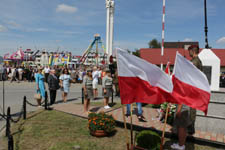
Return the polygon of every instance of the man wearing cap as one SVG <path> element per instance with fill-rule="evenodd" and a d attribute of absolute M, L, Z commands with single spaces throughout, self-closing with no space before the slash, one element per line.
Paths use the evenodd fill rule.
<path fill-rule="evenodd" d="M 108 104 L 109 100 L 109 98 L 112 94 L 112 89 L 113 91 L 112 87 L 112 83 L 113 79 L 112 80 L 111 74 L 109 69 L 106 70 L 106 75 L 103 77 L 102 84 L 103 91 L 104 95 L 103 93 L 104 99 L 104 107 L 105 109 L 109 109 L 110 108 Z"/>
<path fill-rule="evenodd" d="M 187 133 L 194 134 L 195 130 L 194 128 L 196 117 L 196 109 L 194 109 L 186 105 L 183 105 L 179 104 L 177 108 L 176 115 L 174 122 L 174 123 L 178 130 L 178 134 L 179 144 L 175 144 L 171 145 L 171 148 L 180 150 L 184 150 L 185 149 L 185 145 L 187 134 Z M 202 71 L 202 63 L 198 56 L 199 52 L 199 48 L 197 45 L 193 45 L 188 48 L 190 57 L 192 58 L 191 61 L 198 69 Z"/>

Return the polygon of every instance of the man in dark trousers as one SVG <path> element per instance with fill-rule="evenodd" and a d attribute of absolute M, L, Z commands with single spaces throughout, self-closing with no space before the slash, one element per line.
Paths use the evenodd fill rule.
<path fill-rule="evenodd" d="M 192 45 L 194 46 L 191 46 L 188 48 L 190 57 L 192 58 L 191 61 L 201 72 L 203 69 L 202 63 L 198 56 L 199 52 L 199 47 L 196 45 Z M 191 111 L 190 112 L 192 123 L 188 128 L 188 133 L 190 134 L 194 134 L 195 132 L 195 127 L 196 113 L 196 109 L 190 108 Z"/>
<path fill-rule="evenodd" d="M 183 105 L 179 104 L 177 108 L 176 115 L 174 122 L 177 128 L 178 132 L 179 143 L 171 145 L 171 148 L 179 150 L 185 150 L 185 146 L 187 134 L 194 134 L 195 132 L 195 127 L 196 113 L 196 109 L 194 109 L 186 105 Z M 202 71 L 202 63 L 198 56 L 199 52 L 199 48 L 197 45 L 193 45 L 188 48 L 190 57 L 192 58 L 191 61 L 198 69 Z"/>
<path fill-rule="evenodd" d="M 53 69 L 50 71 L 50 75 L 48 77 L 48 81 L 47 79 L 48 83 L 50 96 L 50 105 L 53 105 L 55 102 L 57 90 L 60 88 L 59 83 L 59 81 L 56 75 L 56 71 Z"/>

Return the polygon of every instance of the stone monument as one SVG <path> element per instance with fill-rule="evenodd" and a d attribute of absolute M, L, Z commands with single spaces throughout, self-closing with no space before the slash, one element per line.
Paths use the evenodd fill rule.
<path fill-rule="evenodd" d="M 211 49 L 203 49 L 199 54 L 198 56 L 202 62 L 203 67 L 203 71 L 206 75 L 209 81 L 210 87 L 212 92 L 213 91 L 219 91 L 219 87 L 220 71 L 220 60 L 214 53 Z"/>

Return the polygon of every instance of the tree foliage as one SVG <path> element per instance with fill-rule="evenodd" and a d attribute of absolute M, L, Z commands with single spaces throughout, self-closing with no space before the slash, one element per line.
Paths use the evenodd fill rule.
<path fill-rule="evenodd" d="M 151 48 L 161 48 L 161 43 L 156 40 L 158 39 L 153 39 L 148 43 L 150 49 Z"/>
<path fill-rule="evenodd" d="M 139 49 L 135 49 L 135 51 L 131 53 L 134 55 L 138 57 L 140 57 L 140 50 Z"/>

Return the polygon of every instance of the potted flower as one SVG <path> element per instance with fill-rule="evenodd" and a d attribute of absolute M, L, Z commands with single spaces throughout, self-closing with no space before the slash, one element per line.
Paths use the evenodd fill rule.
<path fill-rule="evenodd" d="M 115 120 L 112 116 L 112 115 L 105 114 L 104 112 L 99 112 L 101 113 L 90 113 L 88 116 L 88 127 L 90 131 L 91 135 L 97 136 L 98 137 L 105 136 L 109 133 L 113 131 L 115 127 Z"/>
<path fill-rule="evenodd" d="M 163 117 L 165 117 L 167 106 L 169 105 L 168 114 L 167 123 L 172 125 L 174 118 L 174 114 L 176 111 L 176 105 L 175 104 L 168 104 L 167 102 L 162 104 L 161 105 L 161 110 L 163 114 Z"/>

